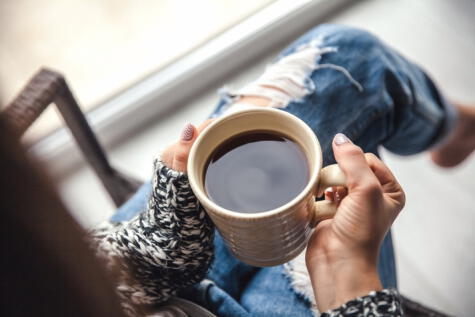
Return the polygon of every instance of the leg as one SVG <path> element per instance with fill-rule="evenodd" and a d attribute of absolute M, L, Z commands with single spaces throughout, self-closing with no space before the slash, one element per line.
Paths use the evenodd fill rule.
<path fill-rule="evenodd" d="M 133 217 L 146 210 L 148 201 L 152 190 L 152 186 L 150 182 L 146 182 L 139 188 L 137 192 L 115 212 L 110 219 L 113 222 L 127 221 L 132 219 Z"/>
<path fill-rule="evenodd" d="M 403 58 L 372 35 L 364 31 L 337 25 L 322 25 L 304 35 L 282 53 L 262 77 L 239 91 L 227 94 L 226 99 L 228 105 L 237 100 L 239 95 L 263 97 L 274 97 L 267 92 L 273 88 L 286 92 L 287 98 L 282 97 L 282 93 L 278 94 L 277 106 L 300 117 L 313 128 L 319 139 L 325 154 L 325 164 L 333 162 L 331 150 L 331 139 L 336 132 L 343 132 L 367 151 L 375 151 L 380 144 L 399 154 L 412 154 L 426 150 L 441 140 L 453 127 L 456 115 L 454 108 L 443 99 L 432 82 L 420 68 Z M 271 89 L 252 89 L 257 86 L 271 88 Z"/>
<path fill-rule="evenodd" d="M 246 102 L 264 106 L 269 105 L 279 107 L 301 118 L 314 130 L 318 137 L 324 153 L 324 164 L 334 163 L 331 141 L 336 132 L 343 132 L 366 151 L 376 153 L 380 144 L 399 154 L 411 154 L 426 150 L 441 140 L 453 127 L 456 115 L 454 108 L 443 99 L 432 82 L 420 68 L 403 58 L 372 35 L 364 31 L 333 25 L 322 25 L 307 33 L 285 50 L 257 81 L 235 92 L 225 93 L 217 111 L 217 115 L 234 103 Z M 389 234 L 383 242 L 379 267 L 382 282 L 385 287 L 396 287 L 396 275 L 391 238 Z"/>

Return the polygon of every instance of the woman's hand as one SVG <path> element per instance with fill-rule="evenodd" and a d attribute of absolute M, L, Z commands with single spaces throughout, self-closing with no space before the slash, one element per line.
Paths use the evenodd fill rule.
<path fill-rule="evenodd" d="M 170 168 L 182 172 L 187 172 L 187 164 L 189 153 L 194 142 L 203 129 L 211 123 L 214 119 L 208 119 L 197 128 L 190 123 L 185 126 L 181 134 L 180 140 L 173 144 L 167 147 L 162 154 L 162 159 L 165 165 Z"/>
<path fill-rule="evenodd" d="M 385 235 L 405 203 L 405 196 L 403 190 L 388 168 L 374 154 L 364 154 L 362 150 L 342 134 L 336 134 L 333 143 L 333 148 L 336 160 L 347 177 L 348 192 L 341 188 L 334 188 L 332 193 L 326 193 L 326 198 L 335 200 L 339 205 L 335 217 L 319 223 L 309 242 L 306 255 L 306 261 L 319 309 L 323 311 L 338 307 L 350 300 L 367 294 L 373 290 L 381 290 L 381 285 L 377 271 L 377 260 L 380 246 Z"/>

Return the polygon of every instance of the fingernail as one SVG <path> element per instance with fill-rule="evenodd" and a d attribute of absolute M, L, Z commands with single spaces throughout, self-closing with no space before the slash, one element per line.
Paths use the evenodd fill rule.
<path fill-rule="evenodd" d="M 351 143 L 350 139 L 345 135 L 341 133 L 337 133 L 334 138 L 334 141 L 336 145 L 342 145 L 346 143 Z"/>
<path fill-rule="evenodd" d="M 181 140 L 184 141 L 189 141 L 193 138 L 194 132 L 194 128 L 192 124 L 191 123 L 187 123 L 189 124 L 186 124 L 182 132 L 181 136 Z"/>

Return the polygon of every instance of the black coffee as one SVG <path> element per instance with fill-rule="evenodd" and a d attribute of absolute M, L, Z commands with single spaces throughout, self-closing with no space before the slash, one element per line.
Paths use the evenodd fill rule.
<path fill-rule="evenodd" d="M 253 213 L 271 210 L 285 204 L 297 196 L 304 188 L 308 182 L 309 176 L 308 163 L 300 146 L 288 138 L 274 132 L 262 131 L 253 131 L 238 135 L 221 144 L 212 154 L 209 159 L 205 171 L 205 188 L 210 199 L 219 205 L 229 210 L 247 213 Z"/>

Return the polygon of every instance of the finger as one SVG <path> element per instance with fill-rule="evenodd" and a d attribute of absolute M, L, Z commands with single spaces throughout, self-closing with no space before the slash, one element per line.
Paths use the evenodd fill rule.
<path fill-rule="evenodd" d="M 186 172 L 187 166 L 187 162 L 190 150 L 198 134 L 196 128 L 189 122 L 184 128 L 181 135 L 180 140 L 176 145 L 173 160 L 172 169 L 183 172 Z"/>
<path fill-rule="evenodd" d="M 198 129 L 198 134 L 202 132 L 205 128 L 215 120 L 215 118 L 210 118 L 212 119 L 208 119 L 204 122 L 198 126 L 197 131 Z"/>
<path fill-rule="evenodd" d="M 177 144 L 176 143 L 169 146 L 162 152 L 161 157 L 161 158 L 165 165 L 171 168 L 172 168 L 174 156 L 175 149 Z"/>
<path fill-rule="evenodd" d="M 335 200 L 337 203 L 338 204 L 347 196 L 348 192 L 348 191 L 346 187 L 338 186 L 335 191 Z"/>
<path fill-rule="evenodd" d="M 334 187 L 331 187 L 327 188 L 324 192 L 325 196 L 325 200 L 332 201 L 334 201 Z"/>
<path fill-rule="evenodd" d="M 333 140 L 333 149 L 336 160 L 339 166 L 346 175 L 348 188 L 350 191 L 359 186 L 371 186 L 378 182 L 367 162 L 365 156 L 361 148 L 353 144 L 344 134 L 338 133 Z"/>
<path fill-rule="evenodd" d="M 397 182 L 396 179 L 390 170 L 377 156 L 372 153 L 365 153 L 365 157 L 368 164 L 375 175 L 381 184 L 382 185 L 389 183 Z"/>
<path fill-rule="evenodd" d="M 365 156 L 368 163 L 374 174 L 380 183 L 383 193 L 394 200 L 400 206 L 401 210 L 405 203 L 405 195 L 403 190 L 401 186 L 395 177 L 387 166 L 375 155 L 371 153 L 366 153 Z"/>

